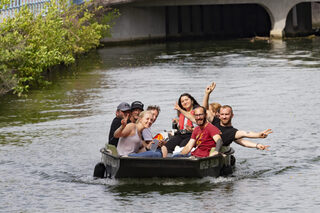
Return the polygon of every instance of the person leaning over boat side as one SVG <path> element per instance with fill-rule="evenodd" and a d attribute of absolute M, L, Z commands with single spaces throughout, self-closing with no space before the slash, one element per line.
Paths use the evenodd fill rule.
<path fill-rule="evenodd" d="M 146 133 L 142 135 L 143 137 L 143 143 L 145 150 L 141 151 L 143 152 L 136 153 L 132 153 L 127 156 L 134 157 L 162 157 L 161 149 L 159 148 L 155 151 L 149 150 L 153 142 L 152 141 L 153 137 L 152 134 L 151 127 L 150 127 L 145 129 L 141 132 L 144 133 L 144 132 Z M 153 121 L 152 125 L 155 122 L 158 116 L 160 111 L 160 107 L 158 106 L 149 106 L 148 105 L 147 110 L 151 112 L 153 116 Z M 158 146 L 160 147 L 166 142 L 164 141 L 159 141 L 159 142 Z"/>
<path fill-rule="evenodd" d="M 220 130 L 216 127 L 207 121 L 206 116 L 206 110 L 203 106 L 198 106 L 194 111 L 195 121 L 198 126 L 194 129 L 190 139 L 186 146 L 182 150 L 180 154 L 172 156 L 175 157 L 184 157 L 188 156 L 192 148 L 196 146 L 195 150 L 191 152 L 191 155 L 197 157 L 206 157 L 216 155 L 218 154 L 223 143 L 220 134 Z M 210 152 L 213 147 L 215 147 L 215 151 L 210 154 Z"/>
<path fill-rule="evenodd" d="M 139 114 L 144 110 L 144 104 L 140 101 L 135 101 L 131 103 L 131 114 L 129 118 L 129 121 L 133 123 L 136 123 L 139 118 Z M 152 135 L 150 139 L 150 135 L 151 133 L 149 128 L 142 130 L 142 135 L 143 143 L 144 147 L 146 147 L 148 142 L 149 143 L 152 139 Z M 146 150 L 141 150 L 144 151 Z"/>
<path fill-rule="evenodd" d="M 194 114 L 194 107 L 195 109 L 199 105 L 197 101 L 191 95 L 187 93 L 183 93 L 179 98 L 177 103 L 175 105 L 175 109 L 177 112 L 179 119 L 173 121 L 178 123 L 178 125 L 179 131 L 162 147 L 162 151 L 163 157 L 167 157 L 168 153 L 172 153 L 177 145 L 181 147 L 185 146 L 188 142 L 191 136 L 194 127 L 191 121 L 184 116 L 183 114 L 178 111 L 177 108 L 181 108 L 187 112 L 191 113 L 189 114 Z"/>
<path fill-rule="evenodd" d="M 144 104 L 140 101 L 135 101 L 131 103 L 131 114 L 129 118 L 129 121 L 135 123 L 136 123 L 139 118 L 139 114 L 144 110 Z M 148 142 L 149 143 L 152 139 L 152 135 L 150 139 L 150 137 L 151 131 L 150 133 L 150 128 L 149 128 L 142 130 L 142 135 L 143 143 L 144 147 L 146 147 Z"/>
<path fill-rule="evenodd" d="M 226 151 L 230 150 L 229 146 L 233 141 L 242 146 L 249 148 L 256 148 L 262 150 L 268 150 L 269 145 L 264 145 L 243 139 L 246 138 L 266 138 L 272 131 L 271 129 L 267 129 L 263 131 L 259 132 L 255 132 L 239 130 L 232 126 L 232 119 L 234 115 L 233 112 L 232 107 L 228 105 L 220 106 L 219 113 L 219 118 L 212 116 L 208 115 L 207 119 L 221 131 L 221 135 L 223 142 L 223 147 Z M 208 102 L 209 96 L 216 86 L 214 82 L 205 89 L 205 95 L 203 101 L 203 106 L 208 109 Z M 195 117 L 191 114 L 187 112 L 180 109 L 181 114 L 182 113 L 191 120 L 195 121 Z"/>
<path fill-rule="evenodd" d="M 144 111 L 140 113 L 138 120 L 136 123 L 127 123 L 129 116 L 130 115 L 126 115 L 121 121 L 121 126 L 115 131 L 114 136 L 120 139 L 117 148 L 118 154 L 121 156 L 126 156 L 130 154 L 131 153 L 138 153 L 141 148 L 143 147 L 142 142 L 142 136 L 141 136 L 143 129 L 149 128 L 152 124 L 153 120 L 153 116 L 151 112 L 149 111 Z"/>
<path fill-rule="evenodd" d="M 126 115 L 130 115 L 131 109 L 130 105 L 124 101 L 117 106 L 116 115 L 116 116 L 113 120 L 110 127 L 109 134 L 109 141 L 108 143 L 113 145 L 117 147 L 119 139 L 114 137 L 114 133 L 121 125 L 121 121 Z"/>

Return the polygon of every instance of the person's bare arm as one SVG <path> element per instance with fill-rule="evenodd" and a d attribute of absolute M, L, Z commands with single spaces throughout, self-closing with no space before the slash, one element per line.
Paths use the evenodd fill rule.
<path fill-rule="evenodd" d="M 162 146 L 161 149 L 163 159 L 164 158 L 166 158 L 168 154 L 168 151 L 166 146 Z"/>
<path fill-rule="evenodd" d="M 134 128 L 135 124 L 131 123 L 127 125 L 127 120 L 129 116 L 129 114 L 125 116 L 121 121 L 121 125 L 114 133 L 114 137 L 116 138 L 125 137 L 129 136 L 130 132 L 131 134 L 132 128 Z"/>
<path fill-rule="evenodd" d="M 204 106 L 207 110 L 207 120 L 210 122 L 212 122 L 214 118 L 215 115 L 209 110 L 209 97 L 211 93 L 215 88 L 216 87 L 216 83 L 214 82 L 212 82 L 212 84 L 206 87 L 204 96 L 203 101 L 203 108 Z"/>
<path fill-rule="evenodd" d="M 212 156 L 219 154 L 221 148 L 223 144 L 223 142 L 221 136 L 218 134 L 217 134 L 213 136 L 213 138 L 216 143 L 216 150 L 212 153 L 209 155 Z"/>
<path fill-rule="evenodd" d="M 142 146 L 147 149 L 150 149 L 151 145 L 153 142 L 152 141 L 148 141 L 142 140 Z"/>
<path fill-rule="evenodd" d="M 175 108 L 174 109 L 179 111 L 181 113 L 192 122 L 195 123 L 196 123 L 195 118 L 195 116 L 189 112 L 186 111 L 181 108 L 180 107 L 177 102 L 175 105 Z"/>
<path fill-rule="evenodd" d="M 186 146 L 182 149 L 181 154 L 185 155 L 189 153 L 192 149 L 193 148 L 196 141 L 195 139 L 190 139 Z"/>
<path fill-rule="evenodd" d="M 267 148 L 271 147 L 269 145 L 265 145 L 261 144 L 246 140 L 242 138 L 243 139 L 237 139 L 235 142 L 240 145 L 248 148 L 256 148 L 262 150 L 270 150 Z"/>
<path fill-rule="evenodd" d="M 236 132 L 235 137 L 236 139 L 245 138 L 266 138 L 270 133 L 271 135 L 272 131 L 271 129 L 267 129 L 261 132 L 255 132 L 239 130 Z"/>
<path fill-rule="evenodd" d="M 206 87 L 204 96 L 203 101 L 203 107 L 206 107 L 204 108 L 209 109 L 209 105 L 208 100 L 209 102 L 209 97 L 211 93 L 215 88 L 216 87 L 216 83 L 214 82 L 212 82 L 212 84 Z"/>

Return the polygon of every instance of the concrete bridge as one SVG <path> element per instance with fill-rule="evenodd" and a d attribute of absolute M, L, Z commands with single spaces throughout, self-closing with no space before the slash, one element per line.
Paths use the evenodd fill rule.
<path fill-rule="evenodd" d="M 313 5 L 317 6 L 316 1 L 310 0 L 101 0 L 106 4 L 119 9 L 121 15 L 113 28 L 112 38 L 105 38 L 104 42 L 136 40 L 157 39 L 186 36 L 235 37 L 268 36 L 275 38 L 282 38 L 285 36 L 297 36 L 310 34 L 312 31 L 312 9 Z"/>

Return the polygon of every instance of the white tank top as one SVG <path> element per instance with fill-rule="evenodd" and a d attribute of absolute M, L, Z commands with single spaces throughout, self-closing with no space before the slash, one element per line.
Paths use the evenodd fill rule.
<path fill-rule="evenodd" d="M 139 150 L 142 145 L 142 141 L 138 134 L 137 129 L 136 127 L 136 131 L 135 135 L 126 137 L 120 137 L 119 140 L 117 147 L 118 154 L 121 156 L 125 156 L 131 153 L 138 153 Z"/>

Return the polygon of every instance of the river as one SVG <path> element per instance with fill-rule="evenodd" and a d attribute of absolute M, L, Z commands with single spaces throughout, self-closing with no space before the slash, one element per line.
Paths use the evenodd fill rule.
<path fill-rule="evenodd" d="M 284 41 L 253 41 L 241 40 L 175 42 L 102 48 L 81 58 L 76 66 L 68 68 L 68 72 L 56 72 L 52 77 L 53 84 L 46 90 L 33 90 L 27 98 L 17 98 L 11 94 L 0 98 L 0 212 L 188 212 L 316 212 L 320 206 L 320 143 L 319 139 L 320 113 L 320 39 L 292 39 Z M 261 131 L 270 127 L 274 132 L 267 138 L 253 140 L 260 143 L 270 145 L 270 151 L 251 149 L 232 144 L 236 152 L 236 170 L 232 176 L 228 177 L 193 179 L 178 178 L 130 179 L 119 180 L 105 179 L 94 180 L 92 176 L 94 167 L 101 157 L 99 150 L 106 143 L 110 124 L 115 114 L 116 106 L 123 101 L 131 102 L 141 100 L 146 105 L 160 104 L 161 111 L 157 121 L 153 126 L 153 132 L 171 128 L 171 120 L 176 114 L 173 107 L 181 93 L 189 92 L 201 103 L 205 87 L 214 80 L 218 85 L 209 100 L 231 105 L 234 109 L 233 125 L 240 130 Z"/>

